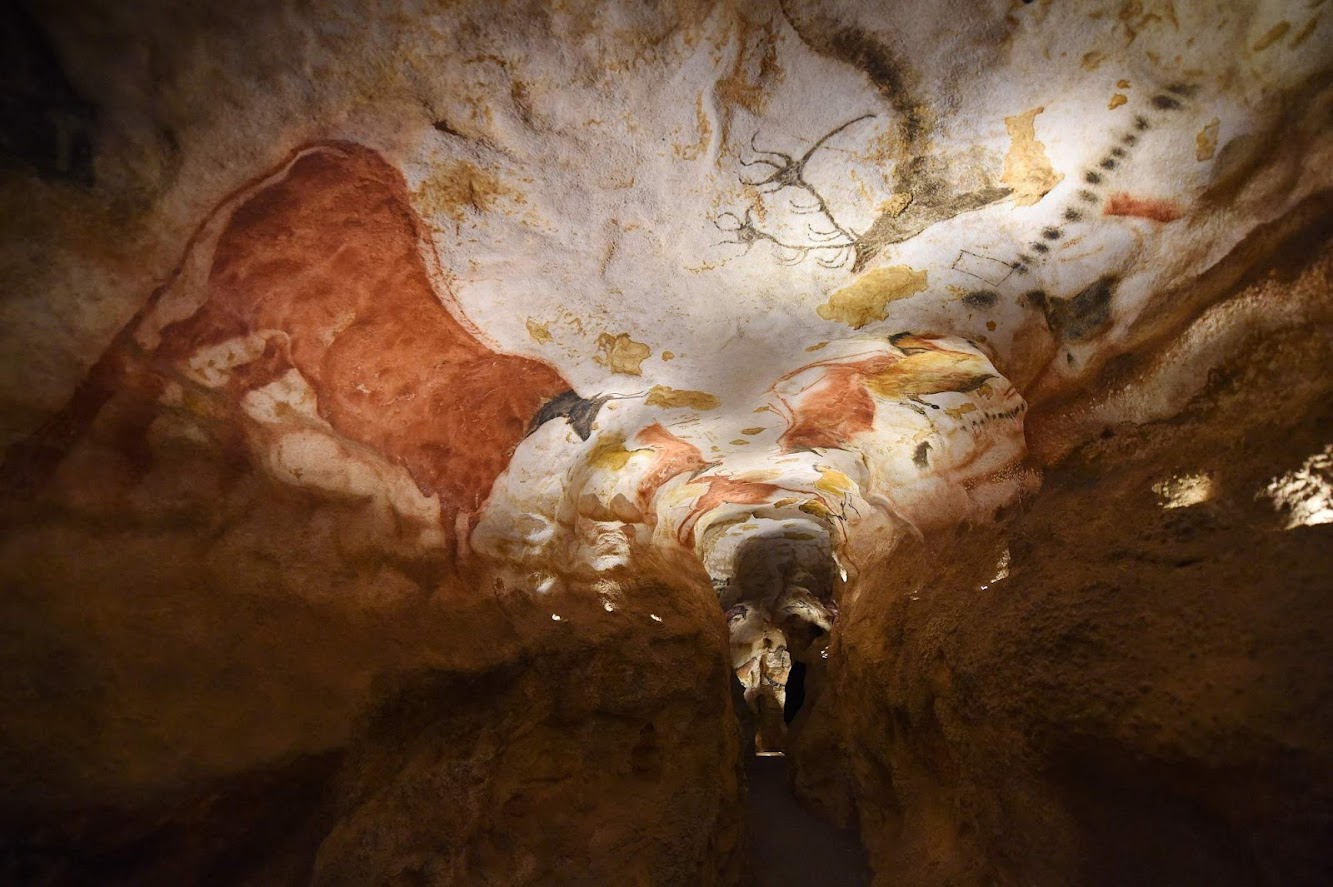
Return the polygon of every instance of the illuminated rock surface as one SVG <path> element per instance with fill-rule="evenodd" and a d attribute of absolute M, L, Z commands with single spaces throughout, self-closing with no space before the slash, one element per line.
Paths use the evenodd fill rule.
<path fill-rule="evenodd" d="M 34 4 L 6 15 L 0 400 L 3 442 L 0 645 L 1 879 L 37 882 L 732 884 L 776 875 L 747 855 L 744 755 L 783 747 L 801 801 L 859 834 L 877 883 L 1319 883 L 1333 866 L 1333 608 L 1330 338 L 1328 13 L 1317 3 L 1035 3 L 481 4 Z"/>

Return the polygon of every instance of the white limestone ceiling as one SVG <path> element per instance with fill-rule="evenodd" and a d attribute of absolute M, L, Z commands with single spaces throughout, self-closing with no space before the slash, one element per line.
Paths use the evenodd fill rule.
<path fill-rule="evenodd" d="M 645 545 L 693 548 L 722 583 L 747 539 L 782 539 L 796 566 L 835 555 L 839 572 L 890 551 L 898 534 L 990 515 L 1038 483 L 1022 425 L 1029 403 L 1076 394 L 1109 359 L 1178 326 L 1192 303 L 1178 295 L 1255 230 L 1329 188 L 1327 11 L 1309 2 L 1130 2 L 602 4 L 251 4 L 206 12 L 50 3 L 39 8 L 76 87 L 99 108 L 94 188 L 71 196 L 63 182 L 21 185 L 60 210 L 3 246 L 16 280 L 3 309 L 7 435 L 17 441 L 58 408 L 123 324 L 131 338 L 110 346 L 117 392 L 139 360 L 163 381 L 152 395 L 166 411 L 200 394 L 244 427 L 252 458 L 285 483 L 383 500 L 386 511 L 414 524 L 418 545 L 511 563 L 515 582 L 542 593 L 563 575 L 614 575 Z M 437 300 L 449 323 L 423 340 L 422 306 L 403 295 L 413 286 Z M 386 250 L 394 220 L 410 209 L 414 241 Z M 327 356 L 372 326 L 345 368 Z M 352 248 L 353 233 L 383 222 L 377 240 Z M 285 253 L 283 231 L 321 230 Z M 251 371 L 274 353 L 272 372 Z"/>

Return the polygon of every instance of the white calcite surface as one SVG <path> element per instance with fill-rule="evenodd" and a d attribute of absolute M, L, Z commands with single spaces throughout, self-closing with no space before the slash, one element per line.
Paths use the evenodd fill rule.
<path fill-rule="evenodd" d="M 445 558 L 481 556 L 531 592 L 631 568 L 645 546 L 685 548 L 701 558 L 720 590 L 733 579 L 737 550 L 758 541 L 793 564 L 830 563 L 839 580 L 890 552 L 902 534 L 988 517 L 1040 483 L 1023 422 L 1030 407 L 1076 400 L 1116 356 L 1172 335 L 1208 300 L 1208 274 L 1248 236 L 1319 195 L 1333 173 L 1319 75 L 1329 61 L 1319 11 L 1298 3 L 1037 4 L 465 4 L 377 9 L 363 4 L 132 14 L 113 5 L 39 10 L 74 87 L 98 109 L 90 193 L 30 181 L 11 186 L 67 207 L 4 248 L 21 274 L 4 308 L 10 440 L 21 440 L 67 398 L 92 358 L 137 309 L 100 364 L 102 396 L 133 385 L 165 406 L 205 402 L 236 427 L 252 460 L 282 484 L 380 503 L 381 526 L 405 525 L 413 544 Z M 1097 429 L 1066 420 L 1035 439 L 1048 459 Z M 1157 386 L 1183 403 L 1207 373 L 1197 364 Z M 1124 417 L 1172 406 L 1120 404 Z M 34 433 L 37 451 L 69 445 Z"/>
<path fill-rule="evenodd" d="M 185 253 L 170 293 L 133 325 L 138 342 L 154 348 L 164 327 L 201 307 L 213 242 L 239 205 L 285 174 L 281 159 L 303 144 L 339 139 L 368 147 L 400 173 L 433 251 L 435 292 L 457 321 L 495 349 L 549 363 L 581 396 L 622 395 L 596 417 L 601 433 L 625 434 L 658 420 L 711 461 L 750 469 L 771 462 L 772 414 L 758 414 L 805 365 L 852 358 L 862 343 L 902 333 L 967 338 L 1025 400 L 1076 390 L 1108 359 L 1176 322 L 1169 294 L 1203 274 L 1257 227 L 1280 217 L 1329 183 L 1317 74 L 1328 61 L 1318 10 L 1302 3 L 1253 4 L 775 4 L 585 7 L 579 4 L 400 6 L 391 14 L 361 4 L 168 14 L 106 6 L 39 8 L 74 86 L 99 109 L 93 214 L 82 225 L 107 224 L 132 192 L 141 194 L 113 265 L 104 252 L 64 236 L 74 221 L 56 217 L 6 249 L 16 263 L 43 250 L 60 261 L 31 263 L 6 302 L 10 440 L 33 430 L 34 417 L 59 407 L 96 350 Z M 253 360 L 272 331 L 248 330 L 185 355 L 181 381 L 214 388 L 230 368 Z M 580 453 L 543 451 L 546 434 L 521 448 L 513 473 L 530 457 L 548 474 L 569 475 Z M 876 434 L 921 435 L 917 415 L 880 404 Z M 650 395 L 665 388 L 711 395 L 675 401 Z M 954 408 L 948 388 L 926 395 Z"/>

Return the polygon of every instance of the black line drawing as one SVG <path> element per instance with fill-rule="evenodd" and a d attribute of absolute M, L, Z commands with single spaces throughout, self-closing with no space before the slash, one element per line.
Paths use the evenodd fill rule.
<path fill-rule="evenodd" d="M 1021 262 L 1011 263 L 966 249 L 960 249 L 958 255 L 951 265 L 951 269 L 977 279 L 991 286 L 999 286 L 1020 267 Z"/>
<path fill-rule="evenodd" d="M 753 157 L 739 161 L 744 168 L 767 168 L 766 176 L 739 180 L 766 196 L 791 189 L 801 192 L 804 202 L 793 201 L 792 213 L 817 217 L 807 228 L 805 240 L 787 239 L 755 222 L 755 205 L 741 213 L 726 211 L 711 220 L 719 230 L 731 236 L 722 243 L 741 245 L 747 253 L 757 242 L 772 243 L 778 263 L 791 266 L 813 256 L 822 267 L 860 271 L 887 246 L 909 239 L 934 224 L 1000 200 L 1010 195 L 1011 189 L 989 186 L 960 195 L 936 174 L 939 161 L 924 146 L 925 121 L 918 115 L 904 113 L 899 125 L 909 152 L 899 160 L 894 187 L 907 202 L 882 210 L 867 229 L 859 232 L 843 222 L 824 195 L 805 176 L 809 162 L 837 136 L 879 115 L 867 112 L 837 125 L 814 141 L 799 157 L 759 147 L 757 129 L 748 141 Z M 1131 118 L 1131 131 L 1122 131 L 1092 167 L 1081 170 L 1081 186 L 1060 211 L 1064 224 L 1078 224 L 1107 199 L 1104 194 L 1142 138 L 1158 119 L 1141 113 Z M 962 248 L 949 268 L 996 288 L 1016 274 L 1024 275 L 1052 256 L 1052 247 L 1067 239 L 1062 224 L 1047 223 L 1011 262 Z M 1148 100 L 1154 110 L 1166 114 L 1183 110 L 1198 89 L 1189 85 L 1173 85 Z"/>
<path fill-rule="evenodd" d="M 778 263 L 785 265 L 797 264 L 813 254 L 822 266 L 832 268 L 843 266 L 852 258 L 859 235 L 840 223 L 823 196 L 805 177 L 805 169 L 812 157 L 834 137 L 856 124 L 877 116 L 869 113 L 848 120 L 821 136 L 798 159 L 784 152 L 762 149 L 757 146 L 758 131 L 751 135 L 750 146 L 755 158 L 739 161 L 743 167 L 768 167 L 772 172 L 764 178 L 753 180 L 741 179 L 743 184 L 759 189 L 760 193 L 771 194 L 787 189 L 800 190 L 809 202 L 792 204 L 796 215 L 817 215 L 820 221 L 807 227 L 810 243 L 789 243 L 754 225 L 752 209 L 747 208 L 743 218 L 732 212 L 721 213 L 713 222 L 720 230 L 733 235 L 734 239 L 723 242 L 743 245 L 747 250 L 760 241 L 772 243 L 777 249 Z"/>
<path fill-rule="evenodd" d="M 759 157 L 751 161 L 741 161 L 741 165 L 749 167 L 764 165 L 773 168 L 773 173 L 762 181 L 744 183 L 761 188 L 771 185 L 770 193 L 787 188 L 799 188 L 814 200 L 814 204 L 804 209 L 798 207 L 796 211 L 801 214 L 819 213 L 833 230 L 825 232 L 812 231 L 813 235 L 829 237 L 841 236 L 851 243 L 858 237 L 839 224 L 822 196 L 804 177 L 805 168 L 812 156 L 832 138 L 855 124 L 865 120 L 875 118 L 875 114 L 865 114 L 839 125 L 819 139 L 797 160 L 784 153 L 759 149 L 755 144 L 758 132 L 752 135 L 750 145 L 756 154 L 765 154 L 783 159 L 781 164 Z"/>
<path fill-rule="evenodd" d="M 722 213 L 714 219 L 714 224 L 721 232 L 733 235 L 733 239 L 723 241 L 721 243 L 743 245 L 746 252 L 757 242 L 769 242 L 777 248 L 777 260 L 779 264 L 787 266 L 798 264 L 813 252 L 832 249 L 836 252 L 834 258 L 818 257 L 817 261 L 824 267 L 835 268 L 845 263 L 846 258 L 836 255 L 849 249 L 850 243 L 836 243 L 792 244 L 781 240 L 769 233 L 758 228 L 753 221 L 753 209 L 746 208 L 743 218 L 731 212 Z"/>
<path fill-rule="evenodd" d="M 859 123 L 879 116 L 868 112 L 846 121 L 816 139 L 800 157 L 759 147 L 757 130 L 749 139 L 754 158 L 739 161 L 746 168 L 765 167 L 772 171 L 760 179 L 740 178 L 744 184 L 759 189 L 761 194 L 773 194 L 790 188 L 802 192 L 804 201 L 792 203 L 795 215 L 814 216 L 818 220 L 808 226 L 807 239 L 798 243 L 785 240 L 755 224 L 752 209 L 747 209 L 743 216 L 728 210 L 712 220 L 718 229 L 733 236 L 727 243 L 744 246 L 747 251 L 761 241 L 775 245 L 779 264 L 792 265 L 812 256 L 825 268 L 850 267 L 851 272 L 859 271 L 886 246 L 907 239 L 938 222 L 1002 199 L 1011 192 L 1006 188 L 988 187 L 965 194 L 953 194 L 942 183 L 931 180 L 930 186 L 903 192 L 910 201 L 894 210 L 884 209 L 865 232 L 857 232 L 841 221 L 823 194 L 804 176 L 810 160 L 835 137 Z M 905 160 L 909 167 L 923 166 L 919 157 Z M 917 177 L 907 174 L 899 177 L 908 182 Z"/>

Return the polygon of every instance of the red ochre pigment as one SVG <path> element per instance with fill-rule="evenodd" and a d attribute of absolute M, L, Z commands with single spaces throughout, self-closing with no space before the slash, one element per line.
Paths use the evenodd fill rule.
<path fill-rule="evenodd" d="M 1135 197 L 1125 193 L 1115 193 L 1109 199 L 1104 210 L 1104 215 L 1137 217 L 1165 223 L 1174 221 L 1180 218 L 1182 214 L 1180 209 L 1174 201 L 1160 198 L 1145 198 Z"/>
<path fill-rule="evenodd" d="M 117 339 L 63 413 L 10 456 L 29 461 L 69 447 L 111 396 L 129 388 L 155 400 L 163 378 L 181 377 L 182 364 L 200 349 L 254 333 L 264 333 L 268 344 L 260 357 L 233 369 L 223 390 L 234 405 L 246 394 L 295 368 L 316 393 L 318 412 L 339 434 L 404 467 L 424 495 L 437 496 L 447 515 L 478 510 L 544 401 L 570 387 L 553 368 L 535 360 L 498 353 L 480 341 L 450 313 L 451 294 L 438 292 L 426 262 L 435 256 L 424 226 L 412 207 L 402 175 L 373 150 L 340 142 L 301 149 L 283 175 L 265 174 L 254 182 L 272 181 L 241 202 L 217 240 L 203 304 L 192 316 L 166 327 L 145 368 L 129 333 L 154 310 L 157 296 Z M 30 475 L 43 466 L 28 466 L 21 473 Z"/>

